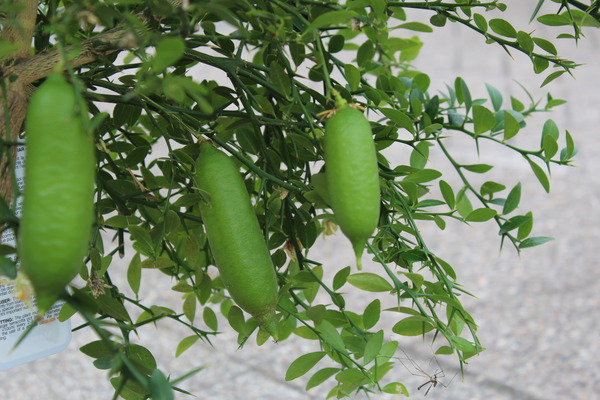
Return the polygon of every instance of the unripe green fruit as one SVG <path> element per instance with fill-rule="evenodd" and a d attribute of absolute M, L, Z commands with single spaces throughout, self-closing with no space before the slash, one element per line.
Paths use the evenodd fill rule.
<path fill-rule="evenodd" d="M 276 324 L 275 311 L 278 299 L 278 288 L 276 275 L 269 252 L 246 188 L 237 166 L 228 156 L 213 147 L 210 142 L 203 142 L 200 148 L 200 153 L 196 166 L 196 180 L 198 187 L 207 198 L 200 205 L 200 210 L 210 247 L 217 267 L 224 285 L 235 302 L 238 306 L 255 317 L 261 326 L 276 338 Z"/>
<path fill-rule="evenodd" d="M 378 224 L 380 208 L 380 191 L 376 150 L 370 124 L 362 112 L 344 103 L 327 122 L 325 131 L 324 142 L 325 161 L 327 182 L 331 205 L 336 221 L 345 235 L 351 241 L 356 257 L 358 270 L 362 268 L 361 257 L 368 238 L 372 235 Z"/>
<path fill-rule="evenodd" d="M 25 124 L 26 136 L 26 154 L 23 202 L 19 231 L 19 254 L 21 267 L 33 285 L 39 314 L 45 314 L 52 306 L 66 286 L 80 271 L 83 259 L 87 252 L 94 213 L 94 203 L 95 157 L 92 137 L 84 130 L 83 118 L 87 118 L 87 110 L 76 113 L 76 96 L 72 87 L 60 73 L 52 73 L 33 95 L 28 106 Z"/>

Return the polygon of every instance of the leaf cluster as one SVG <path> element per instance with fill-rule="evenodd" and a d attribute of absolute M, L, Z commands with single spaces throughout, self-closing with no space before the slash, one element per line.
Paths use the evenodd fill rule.
<path fill-rule="evenodd" d="M 471 142 L 476 153 L 483 142 L 520 155 L 546 191 L 550 191 L 550 166 L 570 165 L 576 152 L 572 136 L 548 119 L 539 135 L 539 145 L 533 149 L 519 146 L 520 134 L 529 130 L 528 118 L 564 103 L 549 94 L 543 98 L 508 96 L 488 84 L 486 98 L 474 98 L 467 80 L 460 77 L 435 93 L 428 74 L 411 66 L 423 43 L 420 35 L 454 22 L 480 33 L 487 42 L 528 55 L 536 74 L 555 66 L 544 82 L 544 86 L 578 65 L 559 56 L 552 42 L 516 28 L 506 19 L 486 17 L 489 11 L 503 11 L 508 7 L 499 1 L 306 1 L 302 0 L 169 2 L 136 0 L 103 2 L 41 1 L 34 43 L 36 51 L 60 51 L 64 62 L 77 55 L 79 46 L 112 29 L 120 32 L 118 45 L 99 42 L 95 61 L 68 69 L 92 113 L 98 161 L 95 233 L 82 277 L 89 285 L 71 290 L 60 318 L 79 312 L 91 327 L 100 338 L 81 349 L 100 369 L 109 370 L 116 397 L 170 399 L 178 381 L 161 373 L 149 349 L 130 341 L 138 330 L 157 324 L 179 323 L 191 329 L 178 345 L 176 357 L 224 329 L 218 311 L 237 334 L 241 346 L 256 332 L 257 343 L 264 344 L 269 337 L 230 300 L 215 270 L 198 208 L 202 197 L 193 176 L 200 140 L 211 139 L 238 162 L 278 273 L 280 341 L 293 336 L 318 342 L 319 351 L 302 355 L 292 363 L 285 377 L 288 381 L 302 376 L 325 359 L 329 361 L 308 380 L 307 389 L 332 381 L 330 396 L 341 398 L 359 390 L 409 394 L 401 383 L 384 383 L 399 344 L 389 336 L 425 337 L 441 343 L 437 354 L 454 354 L 461 364 L 484 349 L 477 337 L 477 324 L 460 300 L 468 295 L 453 267 L 429 249 L 419 230 L 423 224 L 433 223 L 443 230 L 449 220 L 496 225 L 502 243 L 509 242 L 517 251 L 547 242 L 550 238 L 533 235 L 533 213 L 520 211 L 522 184 L 489 178 L 493 163 L 463 163 L 448 145 L 457 135 Z M 309 252 L 320 236 L 335 232 L 335 218 L 330 209 L 324 176 L 321 113 L 334 107 L 334 92 L 366 109 L 377 145 L 382 199 L 379 228 L 367 247 L 374 269 L 356 273 L 351 266 L 324 265 Z M 576 39 L 582 26 L 598 26 L 598 6 L 562 1 L 559 13 L 539 16 L 540 24 L 573 26 Z M 143 277 L 157 275 L 173 283 L 172 292 L 178 296 L 177 307 L 146 303 L 144 294 L 153 288 Z M 126 274 L 128 287 L 117 287 L 110 276 L 124 273 L 114 268 L 116 256 L 130 259 Z M 2 229 L 17 228 L 14 206 L 0 202 Z M 351 307 L 350 287 L 368 292 L 372 299 L 364 308 Z M 447 169 L 432 162 L 430 150 L 439 149 L 452 168 Z M 412 9 L 429 15 L 429 23 L 411 21 L 406 12 Z M 0 272 L 11 274 L 15 266 L 3 260 Z M 386 156 L 390 151 L 406 155 L 400 163 Z M 390 332 L 382 326 L 383 317 L 395 320 Z M 127 51 L 109 53 L 105 46 L 127 47 Z M 0 54 L 10 54 L 10 45 L 0 42 Z M 2 247 L 3 257 L 15 249 Z"/>

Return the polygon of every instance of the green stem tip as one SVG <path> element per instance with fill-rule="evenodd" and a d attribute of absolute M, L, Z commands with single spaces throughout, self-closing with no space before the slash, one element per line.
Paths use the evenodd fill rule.
<path fill-rule="evenodd" d="M 356 259 L 357 270 L 362 270 L 362 257 L 364 249 L 366 245 L 367 240 L 356 240 L 352 242 L 352 244 Z"/>

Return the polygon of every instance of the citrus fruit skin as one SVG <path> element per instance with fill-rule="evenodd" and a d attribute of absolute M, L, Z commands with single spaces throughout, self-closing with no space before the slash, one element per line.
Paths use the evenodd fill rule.
<path fill-rule="evenodd" d="M 76 96 L 72 87 L 60 73 L 52 73 L 33 95 L 28 106 L 25 124 L 26 140 L 25 170 L 22 215 L 20 222 L 18 247 L 21 267 L 33 285 L 39 315 L 45 314 L 52 306 L 66 286 L 80 271 L 83 259 L 87 252 L 94 215 L 94 201 L 95 158 L 93 139 L 84 129 L 82 118 L 87 118 L 87 110 L 76 113 Z"/>
<path fill-rule="evenodd" d="M 276 337 L 275 311 L 278 299 L 278 290 L 277 279 L 273 264 L 247 190 L 238 168 L 232 159 L 217 149 L 209 142 L 203 142 L 200 146 L 200 153 L 196 165 L 196 182 L 205 198 L 200 204 L 200 210 L 212 254 L 224 285 L 237 305 L 256 318 L 263 329 Z"/>
<path fill-rule="evenodd" d="M 351 241 L 356 257 L 358 269 L 362 268 L 361 257 L 368 238 L 372 235 L 378 224 L 380 209 L 380 190 L 376 149 L 371 129 L 370 124 L 361 111 L 344 103 L 326 123 L 324 139 L 324 148 L 327 186 L 329 191 L 331 206 L 337 223 L 345 235 Z"/>

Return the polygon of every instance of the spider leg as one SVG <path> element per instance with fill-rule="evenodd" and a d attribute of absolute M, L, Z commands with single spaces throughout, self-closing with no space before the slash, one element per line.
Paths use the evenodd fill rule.
<path fill-rule="evenodd" d="M 433 382 L 431 382 L 431 384 L 426 391 L 424 395 L 424 397 L 427 396 L 427 395 L 431 389 L 431 388 L 435 386 L 435 383 Z"/>

